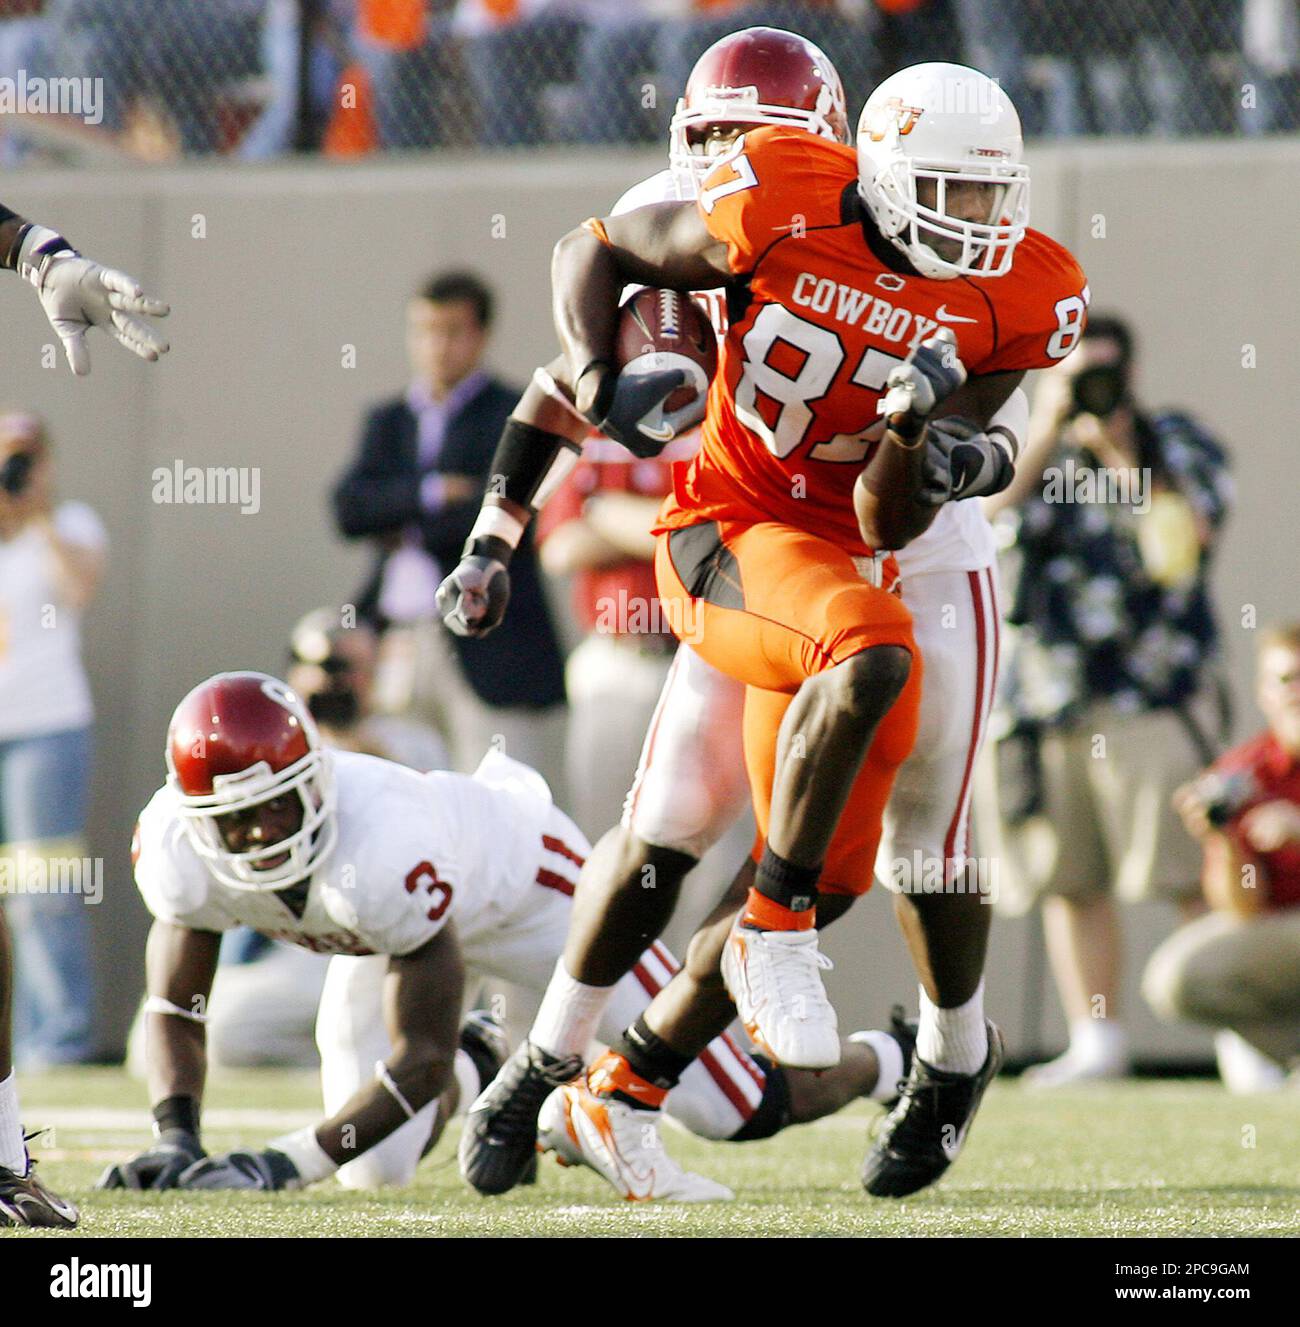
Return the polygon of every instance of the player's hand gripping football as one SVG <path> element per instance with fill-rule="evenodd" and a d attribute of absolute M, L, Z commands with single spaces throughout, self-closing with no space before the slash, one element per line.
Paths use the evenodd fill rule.
<path fill-rule="evenodd" d="M 580 412 L 604 434 L 618 442 L 640 458 L 655 457 L 678 433 L 699 423 L 703 416 L 703 400 L 698 400 L 671 412 L 660 409 L 669 397 L 687 381 L 685 372 L 677 368 L 644 373 L 627 373 L 603 365 L 583 374 L 578 383 L 576 403 Z"/>
<path fill-rule="evenodd" d="M 177 1187 L 184 1189 L 221 1190 L 276 1190 L 301 1187 L 301 1176 L 292 1161 L 283 1153 L 273 1149 L 263 1151 L 241 1150 L 205 1158 L 194 1163 L 180 1176 Z"/>
<path fill-rule="evenodd" d="M 162 1190 L 176 1187 L 183 1172 L 207 1156 L 197 1135 L 183 1129 L 169 1129 L 163 1131 L 152 1146 L 129 1160 L 109 1166 L 100 1179 L 97 1187 L 105 1189 Z"/>
<path fill-rule="evenodd" d="M 908 442 L 917 439 L 935 409 L 961 387 L 966 379 L 966 371 L 957 355 L 956 337 L 950 328 L 942 327 L 929 339 L 916 348 L 906 360 L 892 369 L 887 378 L 885 395 L 879 407 L 891 430 Z"/>
<path fill-rule="evenodd" d="M 70 368 L 78 376 L 90 373 L 91 365 L 85 336 L 91 327 L 101 328 L 131 352 L 152 362 L 168 351 L 170 345 L 145 318 L 165 317 L 170 311 L 166 303 L 146 295 L 136 279 L 82 256 L 45 227 L 32 226 L 23 241 L 18 260 L 18 272 L 33 285 L 48 319 L 62 343 Z"/>
<path fill-rule="evenodd" d="M 493 630 L 503 619 L 510 596 L 510 581 L 506 566 L 500 560 L 480 555 L 466 555 L 438 587 L 437 604 L 444 623 L 452 633 L 465 637 L 481 637 Z"/>

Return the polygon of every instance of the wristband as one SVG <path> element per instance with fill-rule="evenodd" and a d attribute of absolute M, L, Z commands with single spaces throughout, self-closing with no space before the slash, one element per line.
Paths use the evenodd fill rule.
<path fill-rule="evenodd" d="M 66 253 L 75 256 L 75 251 L 63 236 L 46 227 L 32 224 L 20 233 L 16 266 L 20 277 L 39 289 L 49 260 L 57 254 Z"/>
<path fill-rule="evenodd" d="M 297 1173 L 297 1181 L 285 1187 L 301 1187 L 325 1178 L 339 1169 L 339 1164 L 324 1151 L 316 1137 L 316 1126 L 308 1125 L 291 1133 L 272 1140 L 267 1145 L 267 1150 L 276 1151 L 287 1157 Z"/>
<path fill-rule="evenodd" d="M 467 546 L 475 544 L 480 538 L 493 538 L 503 540 L 512 551 L 517 548 L 526 531 L 525 523 L 501 506 L 494 504 L 485 504 L 481 509 L 469 535 Z"/>
<path fill-rule="evenodd" d="M 156 1013 L 176 1016 L 198 1024 L 206 1024 L 209 1020 L 207 1015 L 193 1010 L 188 1010 L 171 1002 L 160 996 L 152 995 L 146 999 L 143 1007 L 145 1013 Z"/>
<path fill-rule="evenodd" d="M 192 1096 L 178 1094 L 166 1098 L 155 1104 L 152 1110 L 155 1137 L 168 1130 L 180 1130 L 192 1135 L 197 1139 L 200 1133 L 200 1102 Z"/>

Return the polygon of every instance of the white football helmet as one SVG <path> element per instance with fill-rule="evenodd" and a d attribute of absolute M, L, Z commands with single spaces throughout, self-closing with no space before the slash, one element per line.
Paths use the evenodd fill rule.
<path fill-rule="evenodd" d="M 1029 167 L 1024 163 L 1020 119 L 1010 99 L 993 79 L 967 66 L 934 62 L 915 65 L 890 76 L 871 93 L 860 117 L 857 142 L 860 194 L 879 228 L 924 276 L 941 279 L 969 276 L 997 277 L 1011 270 L 1015 247 L 1023 237 L 1029 216 Z M 986 219 L 966 220 L 947 214 L 947 186 L 958 182 L 991 185 Z M 933 206 L 922 205 L 917 193 L 920 180 L 934 182 Z"/>

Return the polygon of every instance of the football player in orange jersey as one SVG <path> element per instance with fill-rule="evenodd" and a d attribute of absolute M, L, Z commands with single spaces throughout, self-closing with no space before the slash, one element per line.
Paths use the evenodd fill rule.
<path fill-rule="evenodd" d="M 800 630 L 799 610 L 830 580 L 825 567 L 798 557 L 800 531 L 831 534 L 822 564 L 868 554 L 851 497 L 872 543 L 881 538 L 887 489 L 857 476 L 884 430 L 871 427 L 883 385 L 916 394 L 919 408 L 886 412 L 893 429 L 914 434 L 932 406 L 929 377 L 899 364 L 942 324 L 957 324 L 972 383 L 946 407 L 968 418 L 929 431 L 925 502 L 996 491 L 1008 480 L 1013 457 L 993 430 L 980 430 L 1026 371 L 1065 356 L 1080 335 L 1087 296 L 1081 273 L 1065 251 L 1025 227 L 1026 174 L 1014 110 L 989 79 L 955 66 L 922 66 L 887 81 L 869 100 L 860 131 L 860 181 L 850 154 L 770 129 L 751 134 L 706 182 L 699 215 L 684 207 L 654 209 L 568 237 L 557 254 L 559 315 L 584 407 L 596 417 L 620 411 L 619 383 L 600 355 L 608 333 L 607 304 L 623 278 L 687 287 L 728 274 L 745 305 L 729 338 L 702 449 L 665 513 L 661 588 L 703 619 L 706 655 L 752 684 L 750 711 L 770 711 L 764 722 L 745 721 L 759 811 L 785 771 L 753 753 L 776 748 L 777 721 L 795 712 L 786 692 L 772 698 L 772 622 Z M 869 1191 L 900 1194 L 929 1183 L 951 1160 L 1000 1054 L 982 1016 L 980 983 L 986 922 L 919 906 L 913 919 L 902 916 L 931 1007 L 930 1030 L 944 1068 L 922 1063 L 867 1166 Z M 806 820 L 833 820 L 826 804 L 797 806 L 817 780 L 789 778 L 802 842 L 772 815 L 757 887 L 725 953 L 727 985 L 761 1042 L 798 1041 L 823 1012 L 815 943 L 764 934 L 804 913 L 791 885 L 820 884 L 823 923 L 870 882 L 871 816 L 853 816 L 862 844 L 817 881 Z M 686 1052 L 692 1038 L 665 1034 L 651 1051 Z M 885 546 L 919 526 L 904 515 L 885 532 Z M 781 735 L 787 749 L 806 748 L 807 733 L 794 729 Z M 775 845 L 779 833 L 805 855 L 784 857 Z M 768 958 L 778 952 L 783 976 L 774 982 Z M 765 528 L 775 513 L 784 527 L 776 538 Z M 952 1059 L 966 1060 L 970 1072 L 950 1072 Z M 805 640 L 825 646 L 814 625 Z M 781 985 L 795 994 L 782 1008 Z"/>

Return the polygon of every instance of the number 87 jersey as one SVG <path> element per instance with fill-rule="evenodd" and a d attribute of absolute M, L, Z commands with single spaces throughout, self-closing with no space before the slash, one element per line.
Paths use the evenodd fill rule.
<path fill-rule="evenodd" d="M 711 234 L 726 246 L 732 279 L 728 295 L 731 319 L 709 399 L 700 451 L 688 467 L 680 468 L 658 528 L 675 528 L 706 520 L 777 521 L 821 534 L 855 555 L 866 553 L 851 503 L 854 482 L 883 432 L 878 409 L 889 370 L 943 325 L 955 332 L 959 354 L 970 376 L 1046 368 L 1069 353 L 1083 332 L 1088 294 L 1083 272 L 1068 251 L 1044 234 L 1027 229 L 1005 276 L 940 279 L 922 276 L 878 229 L 860 200 L 855 150 L 796 131 L 767 126 L 743 136 L 706 178 L 697 201 Z"/>

